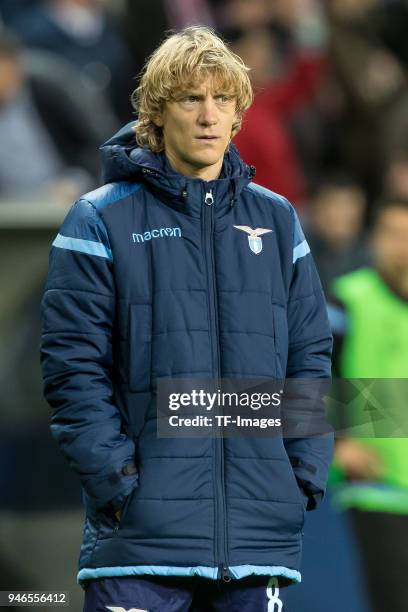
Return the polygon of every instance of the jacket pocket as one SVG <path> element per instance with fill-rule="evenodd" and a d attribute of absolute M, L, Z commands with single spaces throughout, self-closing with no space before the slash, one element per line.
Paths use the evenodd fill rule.
<path fill-rule="evenodd" d="M 292 477 L 293 485 L 295 486 L 297 493 L 302 509 L 302 521 L 301 530 L 303 530 L 304 525 L 306 517 L 306 510 L 308 501 L 306 495 L 302 491 L 298 483 L 292 466 L 289 459 L 288 461 L 288 468 L 290 473 Z"/>
<path fill-rule="evenodd" d="M 305 507 L 305 499 L 298 482 L 290 459 L 285 450 L 284 462 L 284 466 L 285 473 L 282 477 L 287 484 L 291 493 L 290 501 L 297 501 Z"/>
<path fill-rule="evenodd" d="M 131 304 L 129 312 L 129 329 L 128 348 L 129 352 L 128 361 L 129 370 L 128 374 L 129 378 L 129 390 L 133 392 L 141 392 L 149 390 L 151 381 L 152 326 L 152 308 L 151 304 L 142 303 L 144 304 Z"/>
<path fill-rule="evenodd" d="M 115 532 L 116 531 L 122 528 L 125 523 L 125 522 L 128 512 L 130 506 L 136 489 L 132 489 L 132 490 L 129 494 L 125 499 L 122 505 L 120 512 L 120 517 L 116 524 L 115 528 Z"/>

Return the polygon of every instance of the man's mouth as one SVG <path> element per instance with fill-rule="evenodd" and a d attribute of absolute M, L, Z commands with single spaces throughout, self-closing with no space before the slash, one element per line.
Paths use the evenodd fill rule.
<path fill-rule="evenodd" d="M 199 136 L 195 137 L 198 139 L 205 140 L 216 140 L 220 137 L 216 136 L 205 135 L 203 136 Z"/>

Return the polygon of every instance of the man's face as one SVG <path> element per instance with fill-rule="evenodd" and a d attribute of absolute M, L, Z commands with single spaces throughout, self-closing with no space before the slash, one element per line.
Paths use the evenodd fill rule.
<path fill-rule="evenodd" d="M 221 169 L 225 151 L 229 144 L 233 125 L 236 119 L 236 97 L 217 87 L 212 79 L 209 78 L 199 85 L 189 86 L 177 93 L 174 100 L 166 103 L 163 112 L 156 122 L 163 130 L 165 153 L 174 169 L 187 176 L 199 177 L 205 180 L 212 180 L 218 177 Z"/>
<path fill-rule="evenodd" d="M 408 273 L 408 210 L 402 207 L 395 206 L 381 212 L 375 227 L 373 239 L 374 253 L 376 258 L 377 264 L 384 272 L 398 279 L 399 276 L 406 276 Z"/>
<path fill-rule="evenodd" d="M 357 187 L 348 186 L 340 187 L 325 187 L 318 196 L 313 209 L 313 221 L 320 234 L 326 241 L 334 246 L 344 246 L 356 239 L 362 229 L 365 206 L 365 198 L 363 192 Z"/>

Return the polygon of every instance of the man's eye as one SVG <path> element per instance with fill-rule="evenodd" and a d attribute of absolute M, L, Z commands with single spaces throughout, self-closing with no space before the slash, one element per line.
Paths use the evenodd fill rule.
<path fill-rule="evenodd" d="M 198 97 L 193 95 L 189 95 L 191 96 L 186 96 L 182 99 L 184 103 L 185 102 L 191 104 L 196 102 L 198 101 Z"/>
<path fill-rule="evenodd" d="M 220 94 L 216 96 L 216 100 L 224 104 L 225 103 L 229 102 L 231 98 L 231 96 L 224 94 Z"/>

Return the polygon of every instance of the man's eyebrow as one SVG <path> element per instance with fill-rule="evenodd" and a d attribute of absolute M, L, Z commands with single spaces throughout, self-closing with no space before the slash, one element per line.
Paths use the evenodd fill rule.
<path fill-rule="evenodd" d="M 192 86 L 193 87 L 186 87 L 182 89 L 180 89 L 177 93 L 177 95 L 182 95 L 180 96 L 187 95 L 203 95 L 202 92 Z"/>
<path fill-rule="evenodd" d="M 202 92 L 193 88 L 189 89 L 184 89 L 177 92 L 176 97 L 192 96 L 201 97 L 205 97 L 205 93 Z M 230 90 L 226 88 L 219 88 L 212 92 L 213 96 L 226 95 L 232 97 L 236 96 L 236 92 Z"/>
<path fill-rule="evenodd" d="M 187 93 L 199 93 L 200 90 L 199 87 L 200 86 L 196 87 L 194 85 L 190 85 L 186 84 L 179 87 L 176 90 L 178 95 L 183 94 L 183 95 Z"/>

